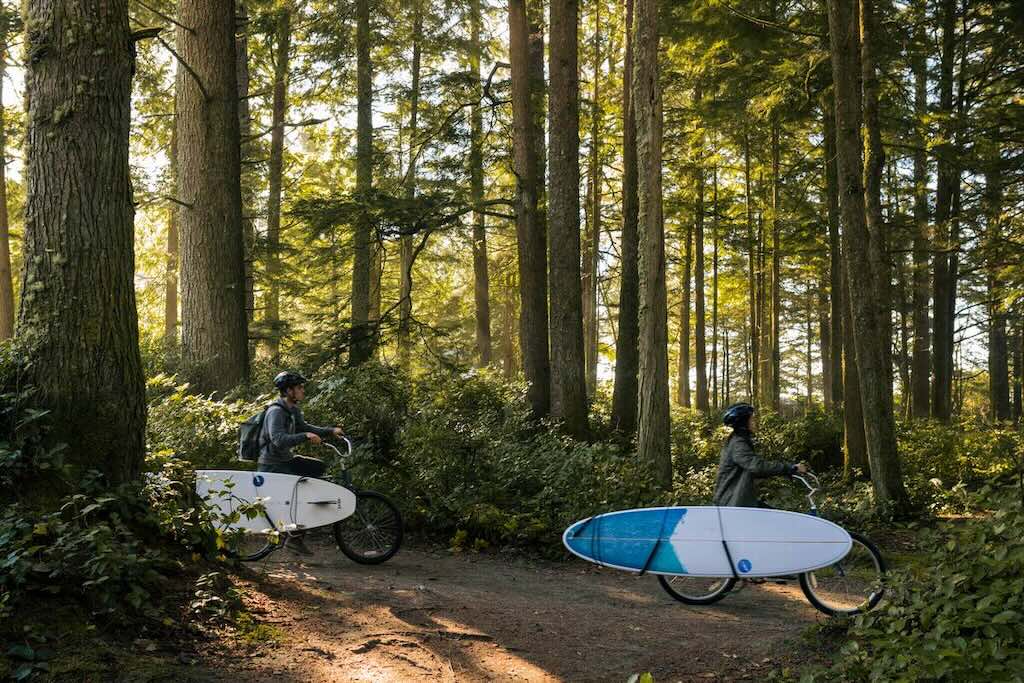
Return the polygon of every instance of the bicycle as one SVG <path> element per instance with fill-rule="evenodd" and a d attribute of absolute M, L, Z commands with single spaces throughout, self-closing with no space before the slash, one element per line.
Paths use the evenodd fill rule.
<path fill-rule="evenodd" d="M 355 512 L 350 516 L 332 525 L 333 537 L 338 547 L 345 556 L 357 563 L 367 565 L 381 564 L 392 558 L 400 549 L 404 534 L 401 512 L 393 502 L 381 493 L 360 489 L 354 485 L 348 467 L 352 452 L 352 441 L 342 435 L 348 451 L 344 455 L 333 445 L 325 441 L 321 444 L 335 452 L 335 463 L 341 464 L 340 476 L 323 478 L 327 481 L 345 487 L 356 495 Z M 267 513 L 262 511 L 269 525 L 265 532 L 237 531 L 229 542 L 229 554 L 241 561 L 257 561 L 286 546 L 294 531 L 278 531 Z"/>
<path fill-rule="evenodd" d="M 851 615 L 871 610 L 879 603 L 884 595 L 885 562 L 880 552 L 871 540 L 857 532 L 849 532 L 852 542 L 851 550 L 844 558 L 832 565 L 793 577 L 769 577 L 755 581 L 785 584 L 797 578 L 806 599 L 820 611 L 830 616 Z M 734 590 L 740 579 L 733 577 L 659 576 L 658 580 L 664 590 L 675 599 L 688 605 L 709 605 L 717 602 Z M 813 485 L 802 475 L 791 475 L 808 489 L 807 497 L 810 504 L 808 514 L 820 516 L 814 497 L 820 484 L 818 477 L 808 471 L 805 476 L 813 480 Z"/>

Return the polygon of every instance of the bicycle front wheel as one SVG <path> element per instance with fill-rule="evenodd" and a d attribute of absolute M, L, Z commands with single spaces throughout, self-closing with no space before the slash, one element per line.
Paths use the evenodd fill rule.
<path fill-rule="evenodd" d="M 403 524 L 400 511 L 390 500 L 381 494 L 371 491 L 361 491 L 356 493 L 357 497 L 356 509 L 353 515 L 334 524 L 333 528 L 335 537 L 340 550 L 350 559 L 357 563 L 371 565 L 383 563 L 395 555 L 400 548 L 403 538 Z"/>
<path fill-rule="evenodd" d="M 658 580 L 664 590 L 675 599 L 688 605 L 709 605 L 721 600 L 736 585 L 736 579 L 732 577 L 721 578 L 717 577 L 673 576 L 658 575 Z"/>
<path fill-rule="evenodd" d="M 858 533 L 850 533 L 853 543 L 850 551 L 843 559 L 830 566 L 800 575 L 799 579 L 801 588 L 809 602 L 820 611 L 830 616 L 850 615 L 871 610 L 880 602 L 884 594 L 885 564 L 880 552 L 870 540 Z"/>

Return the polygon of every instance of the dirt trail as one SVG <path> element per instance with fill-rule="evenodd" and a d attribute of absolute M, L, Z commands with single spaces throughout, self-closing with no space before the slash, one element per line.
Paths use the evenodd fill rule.
<path fill-rule="evenodd" d="M 548 563 L 492 555 L 464 556 L 405 549 L 389 562 L 377 567 L 358 566 L 324 543 L 310 559 L 299 559 L 282 550 L 255 566 L 255 576 L 247 586 L 247 603 L 262 622 L 275 625 L 284 635 L 280 646 L 252 646 L 222 641 L 202 653 L 199 668 L 214 681 L 473 681 L 482 680 L 567 681 L 625 681 L 632 673 L 650 671 L 657 681 L 757 680 L 791 655 L 801 630 L 819 618 L 795 586 L 750 586 L 710 607 L 689 607 L 671 600 L 652 576 L 638 577 L 574 561 Z"/>

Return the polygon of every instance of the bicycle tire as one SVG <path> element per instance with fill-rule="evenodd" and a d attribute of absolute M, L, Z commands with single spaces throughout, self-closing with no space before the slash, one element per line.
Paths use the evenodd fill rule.
<path fill-rule="evenodd" d="M 664 590 L 677 601 L 690 605 L 709 605 L 717 602 L 724 598 L 734 587 L 737 581 L 734 577 L 710 578 L 713 588 L 707 592 L 699 591 L 694 593 L 684 592 L 690 590 L 683 587 L 679 579 L 688 580 L 709 577 L 691 577 L 658 575 L 658 581 Z"/>
<path fill-rule="evenodd" d="M 851 615 L 869 611 L 875 607 L 884 596 L 885 588 L 884 582 L 886 571 L 886 566 L 881 553 L 871 540 L 855 532 L 850 532 L 853 543 L 850 553 L 837 563 L 815 571 L 803 573 L 799 577 L 800 586 L 806 598 L 815 608 L 829 616 Z M 856 552 L 857 556 L 854 561 L 859 564 L 869 560 L 874 568 L 873 572 L 865 563 L 866 571 L 872 573 L 871 585 L 878 585 L 864 600 L 846 609 L 830 604 L 825 596 L 826 590 L 821 587 L 825 574 L 834 567 L 839 567 L 840 573 L 845 575 L 842 565 Z"/>
<path fill-rule="evenodd" d="M 264 558 L 271 553 L 278 549 L 278 545 L 271 534 L 252 533 L 247 535 L 255 540 L 252 546 L 241 547 L 236 545 L 233 549 L 230 543 L 225 547 L 224 552 L 228 557 L 244 562 L 250 562 L 257 561 Z M 273 528 L 273 523 L 268 516 L 267 520 L 270 525 L 268 528 Z"/>
<path fill-rule="evenodd" d="M 401 512 L 385 495 L 372 491 L 357 491 L 356 509 L 353 515 L 334 524 L 333 528 L 335 539 L 339 548 L 348 558 L 357 563 L 367 565 L 380 564 L 392 558 L 400 549 L 404 534 Z M 364 550 L 366 543 L 372 547 Z"/>

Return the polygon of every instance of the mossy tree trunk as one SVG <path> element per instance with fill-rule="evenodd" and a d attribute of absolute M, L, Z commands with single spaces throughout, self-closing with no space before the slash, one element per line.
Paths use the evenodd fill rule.
<path fill-rule="evenodd" d="M 37 401 L 50 411 L 56 439 L 73 445 L 66 453 L 73 465 L 101 470 L 111 485 L 137 477 L 144 457 L 146 408 L 134 286 L 133 211 L 128 154 L 131 84 L 134 67 L 134 50 L 129 25 L 127 1 L 31 0 L 24 5 L 27 27 L 26 99 L 27 103 L 27 184 L 22 301 L 16 330 L 28 353 L 30 382 L 38 388 Z"/>

